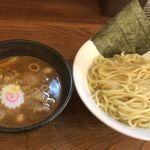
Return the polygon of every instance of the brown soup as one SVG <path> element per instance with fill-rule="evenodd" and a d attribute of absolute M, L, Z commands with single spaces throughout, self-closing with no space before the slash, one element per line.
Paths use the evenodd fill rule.
<path fill-rule="evenodd" d="M 44 119 L 54 111 L 59 103 L 61 96 L 62 90 L 61 81 L 59 76 L 55 69 L 45 62 L 37 58 L 26 56 L 14 56 L 16 57 L 11 57 L 0 60 L 0 126 L 5 127 L 22 127 L 34 124 Z"/>

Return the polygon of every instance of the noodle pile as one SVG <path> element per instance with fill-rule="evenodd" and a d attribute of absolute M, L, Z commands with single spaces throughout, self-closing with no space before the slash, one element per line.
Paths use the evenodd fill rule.
<path fill-rule="evenodd" d="M 116 55 L 112 58 L 104 58 L 103 56 L 99 56 L 94 59 L 92 66 L 89 71 L 88 77 L 87 78 L 89 87 L 91 92 L 98 107 L 100 107 L 108 114 L 115 119 L 127 124 L 132 127 L 150 128 L 150 61 L 147 60 L 140 55 L 136 54 L 129 54 L 125 55 L 123 53 L 120 55 Z"/>

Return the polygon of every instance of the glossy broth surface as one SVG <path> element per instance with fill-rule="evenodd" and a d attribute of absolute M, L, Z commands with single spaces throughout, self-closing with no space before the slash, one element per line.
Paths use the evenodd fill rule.
<path fill-rule="evenodd" d="M 44 119 L 49 115 L 53 113 L 59 103 L 62 93 L 62 87 L 60 78 L 56 70 L 47 63 L 37 58 L 26 56 L 14 56 L 16 57 L 11 57 L 0 60 L 0 126 L 9 127 L 22 127 L 34 124 Z"/>

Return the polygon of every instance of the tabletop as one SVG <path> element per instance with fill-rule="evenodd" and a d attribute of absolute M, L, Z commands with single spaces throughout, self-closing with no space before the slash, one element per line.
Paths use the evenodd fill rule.
<path fill-rule="evenodd" d="M 0 40 L 15 39 L 24 39 L 35 40 L 44 43 L 60 52 L 71 65 L 78 50 L 82 44 L 101 28 L 108 19 L 101 16 L 100 6 L 97 0 L 27 0 L 0 0 Z M 81 101 L 75 89 L 69 103 L 66 108 L 57 118 L 47 125 L 33 131 L 15 134 L 0 133 L 0 150 L 71 150 L 139 150 L 150 150 L 150 142 L 146 142 L 130 138 L 119 133 L 106 126 L 92 115 L 87 109 Z"/>

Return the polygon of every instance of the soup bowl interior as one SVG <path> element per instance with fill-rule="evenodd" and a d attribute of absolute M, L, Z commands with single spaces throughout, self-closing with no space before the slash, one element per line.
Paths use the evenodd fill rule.
<path fill-rule="evenodd" d="M 9 132 L 17 132 L 30 130 L 41 126 L 47 124 L 60 114 L 67 104 L 71 96 L 73 88 L 73 84 L 71 70 L 69 66 L 64 59 L 58 52 L 51 48 L 41 43 L 33 41 L 25 40 L 7 40 L 9 41 L 4 41 L 0 42 L 0 59 L 6 58 L 12 56 L 30 56 L 38 58 L 44 61 L 54 68 L 58 74 L 61 80 L 62 88 L 62 94 L 61 99 L 57 107 L 48 117 L 41 121 L 35 124 L 28 126 L 16 128 L 0 127 L 0 131 Z"/>
<path fill-rule="evenodd" d="M 92 64 L 94 58 L 98 56 L 99 56 L 99 52 L 95 46 L 92 41 L 89 40 L 81 47 L 76 56 L 74 61 L 73 68 L 73 76 L 76 89 L 81 99 L 85 105 L 91 112 L 91 113 L 101 121 L 110 127 L 119 132 L 126 135 L 137 139 L 150 141 L 150 129 L 138 128 L 133 128 L 114 119 L 105 113 L 101 108 L 97 107 L 91 95 L 91 93 L 89 89 L 87 81 L 87 77 L 89 69 Z"/>

